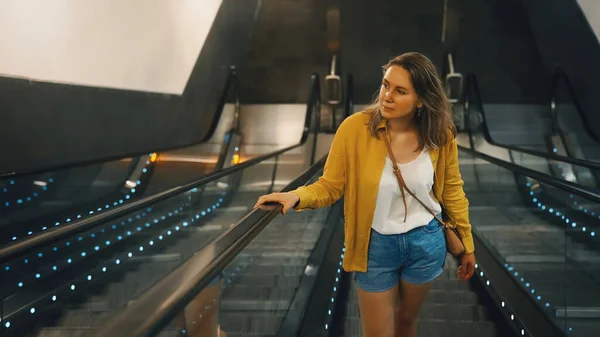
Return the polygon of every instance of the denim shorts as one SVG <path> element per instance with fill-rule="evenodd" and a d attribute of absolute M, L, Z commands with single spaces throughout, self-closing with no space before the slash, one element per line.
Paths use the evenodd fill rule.
<path fill-rule="evenodd" d="M 415 228 L 408 232 L 400 234 L 382 235 L 371 228 L 370 241 L 368 251 L 368 262 L 366 272 L 355 272 L 354 279 L 362 290 L 369 292 L 380 292 L 391 289 L 399 283 L 400 279 L 412 284 L 427 284 L 441 275 L 446 259 L 446 244 L 442 225 L 434 218 L 426 225 Z"/>

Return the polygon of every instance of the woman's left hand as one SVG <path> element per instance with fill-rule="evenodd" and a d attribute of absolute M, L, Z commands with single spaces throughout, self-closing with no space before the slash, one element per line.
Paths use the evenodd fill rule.
<path fill-rule="evenodd" d="M 465 281 L 469 280 L 473 275 L 474 273 L 476 261 L 474 253 L 470 253 L 472 254 L 466 254 L 464 255 L 460 258 L 461 262 L 457 272 L 457 276 L 460 280 Z"/>

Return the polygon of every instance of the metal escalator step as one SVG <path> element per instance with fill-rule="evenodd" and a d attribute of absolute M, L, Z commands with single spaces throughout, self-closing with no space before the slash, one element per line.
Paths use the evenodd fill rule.
<path fill-rule="evenodd" d="M 270 275 L 251 274 L 247 275 L 244 275 L 234 280 L 236 284 L 245 285 L 252 285 L 258 287 L 267 287 L 271 288 L 275 287 L 279 288 L 294 287 L 298 287 L 301 277 L 300 275 L 294 276 L 274 275 Z"/>
<path fill-rule="evenodd" d="M 236 272 L 236 275 L 272 275 L 291 276 L 302 275 L 304 271 L 304 266 L 287 266 L 283 265 L 277 266 L 266 266 L 252 264 L 245 267 L 240 268 L 239 272 Z M 236 267 L 233 264 L 231 267 L 232 268 Z M 227 275 L 227 268 L 226 273 Z"/>
<path fill-rule="evenodd" d="M 433 320 L 418 320 L 417 331 L 417 337 L 455 337 L 459 336 L 464 337 L 493 337 L 497 336 L 495 324 L 488 322 L 453 321 Z M 345 320 L 345 337 L 362 337 L 362 334 L 360 322 L 358 318 L 354 318 Z"/>
<path fill-rule="evenodd" d="M 236 287 L 224 290 L 222 296 L 222 303 L 227 306 L 238 301 L 255 301 L 259 303 L 264 300 L 290 301 L 293 297 L 295 293 L 295 289 L 291 288 L 277 288 L 261 287 L 237 286 Z M 257 304 L 256 307 L 261 307 L 261 304 Z"/>
<path fill-rule="evenodd" d="M 471 291 L 459 290 L 442 290 L 432 289 L 429 294 L 427 298 L 425 303 L 432 303 L 449 304 L 454 303 L 458 305 L 462 304 L 465 305 L 477 305 L 479 302 L 477 294 Z M 356 291 L 351 290 L 348 298 L 349 302 L 357 303 L 357 298 Z"/>
<path fill-rule="evenodd" d="M 40 330 L 36 336 L 39 337 L 82 337 L 89 333 L 95 329 L 81 328 L 72 328 L 52 327 L 44 328 Z"/>
<path fill-rule="evenodd" d="M 287 310 L 290 304 L 291 298 L 287 300 L 286 299 L 278 300 L 248 300 L 230 299 L 232 300 L 222 299 L 220 306 L 221 311 L 241 311 L 239 310 L 248 311 L 276 311 Z"/>
<path fill-rule="evenodd" d="M 424 320 L 436 320 L 459 321 L 485 321 L 488 319 L 487 310 L 484 306 L 480 305 L 445 304 L 435 303 L 426 303 L 423 306 L 420 312 L 419 319 Z M 346 318 L 359 318 L 359 309 L 357 303 L 351 303 L 346 306 Z"/>
<path fill-rule="evenodd" d="M 281 325 L 285 312 L 253 313 L 255 312 L 234 312 L 236 313 L 221 312 L 219 316 L 219 321 L 222 329 L 230 336 L 234 335 L 238 333 L 244 336 L 257 336 L 259 335 L 272 336 L 276 335 Z"/>

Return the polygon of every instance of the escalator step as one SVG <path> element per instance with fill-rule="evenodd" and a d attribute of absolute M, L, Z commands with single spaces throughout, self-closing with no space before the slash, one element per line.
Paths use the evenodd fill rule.
<path fill-rule="evenodd" d="M 493 337 L 497 336 L 495 324 L 488 322 L 456 321 L 430 320 L 422 320 L 418 320 L 417 337 L 455 337 L 459 336 L 464 337 Z M 362 332 L 360 322 L 358 318 L 346 320 L 345 327 L 345 337 L 362 337 Z"/>

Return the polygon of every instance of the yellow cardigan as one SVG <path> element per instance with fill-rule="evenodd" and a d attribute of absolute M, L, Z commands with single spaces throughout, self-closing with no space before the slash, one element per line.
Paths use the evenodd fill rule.
<path fill-rule="evenodd" d="M 300 199 L 295 211 L 326 207 L 334 203 L 344 195 L 345 237 L 345 250 L 343 265 L 345 271 L 366 271 L 370 233 L 379 185 L 387 154 L 384 140 L 373 137 L 368 128 L 370 115 L 360 112 L 346 118 L 336 133 L 327 158 L 322 176 L 313 184 L 301 187 L 293 191 Z M 456 227 L 466 247 L 466 253 L 473 253 L 474 247 L 468 212 L 468 201 L 463 190 L 463 181 L 459 171 L 457 141 L 453 137 L 450 142 L 440 149 L 433 149 L 429 151 L 434 168 L 434 194 L 442 206 L 448 223 L 452 227 Z M 385 129 L 385 120 L 378 126 Z"/>

